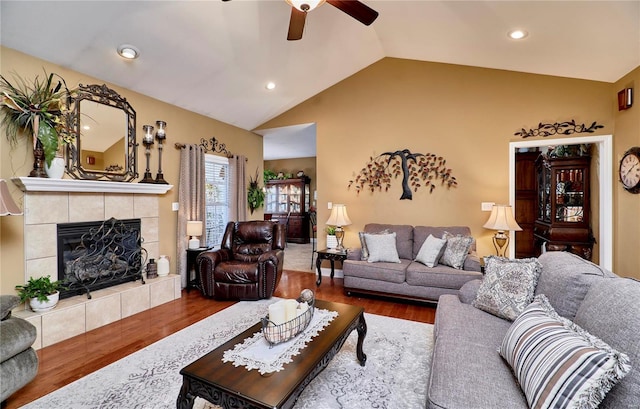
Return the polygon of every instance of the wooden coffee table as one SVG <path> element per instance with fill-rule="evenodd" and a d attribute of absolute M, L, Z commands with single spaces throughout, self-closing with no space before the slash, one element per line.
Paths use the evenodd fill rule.
<path fill-rule="evenodd" d="M 367 329 L 363 308 L 345 304 L 316 300 L 316 308 L 338 311 L 339 315 L 312 340 L 292 361 L 284 366 L 284 370 L 262 376 L 257 370 L 248 371 L 242 366 L 236 367 L 231 363 L 222 363 L 223 353 L 261 330 L 261 323 L 258 323 L 182 369 L 180 373 L 183 377 L 183 383 L 177 402 L 177 409 L 192 408 L 197 396 L 224 408 L 254 408 L 269 409 L 292 408 L 305 387 L 324 369 L 341 348 L 348 337 L 355 328 L 358 332 L 357 351 L 357 358 L 361 365 L 365 366 L 366 358 L 362 348 Z"/>

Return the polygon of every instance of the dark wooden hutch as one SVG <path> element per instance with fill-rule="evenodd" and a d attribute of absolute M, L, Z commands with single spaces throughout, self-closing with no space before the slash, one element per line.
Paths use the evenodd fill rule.
<path fill-rule="evenodd" d="M 591 261 L 594 240 L 590 226 L 590 168 L 591 156 L 561 157 L 549 157 L 543 154 L 536 160 L 537 192 L 537 212 L 534 224 L 534 239 L 538 256 L 545 248 L 549 251 L 569 251 Z"/>
<path fill-rule="evenodd" d="M 266 192 L 265 197 L 265 219 L 275 220 L 284 225 L 287 225 L 287 241 L 297 243 L 305 244 L 310 242 L 310 233 L 309 229 L 310 223 L 309 217 L 310 197 L 310 178 L 303 176 L 299 178 L 279 180 L 270 180 L 265 183 Z"/>

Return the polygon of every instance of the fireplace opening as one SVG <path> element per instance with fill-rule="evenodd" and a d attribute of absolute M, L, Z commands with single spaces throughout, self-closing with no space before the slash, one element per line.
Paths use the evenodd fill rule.
<path fill-rule="evenodd" d="M 60 298 L 66 298 L 76 295 L 86 293 L 89 300 L 93 291 L 140 279 L 144 285 L 142 272 L 147 252 L 142 248 L 141 225 L 140 219 L 126 219 L 120 220 L 113 218 L 105 221 L 83 222 L 57 224 L 58 280 L 63 282 L 66 289 L 60 291 Z"/>

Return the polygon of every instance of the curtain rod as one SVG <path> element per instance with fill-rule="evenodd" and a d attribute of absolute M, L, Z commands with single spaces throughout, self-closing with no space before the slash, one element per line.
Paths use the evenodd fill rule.
<path fill-rule="evenodd" d="M 201 143 L 199 145 L 206 151 L 204 152 L 224 153 L 228 159 L 234 156 L 231 152 L 226 149 L 226 144 L 222 143 L 219 143 L 215 137 L 212 137 L 209 141 L 204 138 L 201 139 Z M 174 145 L 176 149 L 181 149 L 186 147 L 188 145 L 181 143 L 175 143 Z M 248 158 L 245 158 L 245 161 L 248 161 Z"/>
<path fill-rule="evenodd" d="M 199 146 L 203 147 L 205 152 L 222 153 L 226 155 L 229 159 L 234 156 L 226 147 L 226 144 L 219 142 L 214 136 L 208 140 L 204 138 L 201 139 Z M 175 143 L 175 148 L 181 149 L 187 146 L 182 143 Z"/>

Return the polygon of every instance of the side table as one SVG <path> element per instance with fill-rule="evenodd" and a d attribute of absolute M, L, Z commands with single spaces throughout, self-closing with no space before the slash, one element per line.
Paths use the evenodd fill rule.
<path fill-rule="evenodd" d="M 334 249 L 325 249 L 321 250 L 317 250 L 317 254 L 316 265 L 318 277 L 316 282 L 317 286 L 320 286 L 322 280 L 321 267 L 322 260 L 330 260 L 331 268 L 331 272 L 330 277 L 333 278 L 334 276 L 334 264 L 336 260 L 343 262 L 347 257 L 347 248 L 341 251 Z"/>
<path fill-rule="evenodd" d="M 188 293 L 192 288 L 196 288 L 202 290 L 196 263 L 197 256 L 201 253 L 205 251 L 212 249 L 208 247 L 200 247 L 202 248 L 191 249 L 187 249 L 187 260 L 186 267 L 187 285 L 186 289 Z M 192 278 L 192 271 L 196 270 L 194 276 L 196 277 Z"/>

